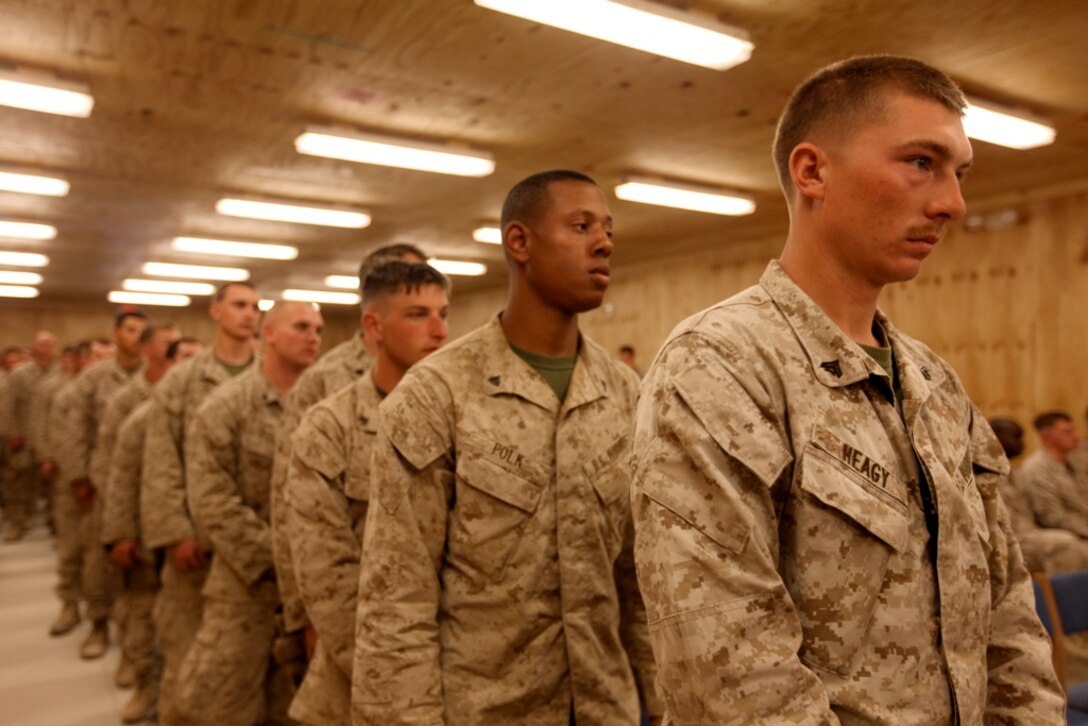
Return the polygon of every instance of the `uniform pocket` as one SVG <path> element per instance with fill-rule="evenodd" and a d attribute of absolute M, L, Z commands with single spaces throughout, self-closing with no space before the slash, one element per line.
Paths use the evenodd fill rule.
<path fill-rule="evenodd" d="M 796 604 L 803 631 L 801 658 L 810 665 L 841 675 L 851 672 L 855 653 L 866 638 L 872 614 L 877 603 L 890 556 L 906 548 L 909 537 L 909 522 L 906 504 L 864 478 L 832 456 L 810 443 L 801 460 L 800 489 L 790 500 L 782 517 L 780 538 L 783 579 Z"/>
<path fill-rule="evenodd" d="M 450 557 L 462 560 L 491 579 L 500 579 L 523 534 L 525 528 L 535 512 L 543 491 L 542 487 L 484 458 L 469 452 L 463 452 L 458 461 L 456 502 L 449 530 Z"/>

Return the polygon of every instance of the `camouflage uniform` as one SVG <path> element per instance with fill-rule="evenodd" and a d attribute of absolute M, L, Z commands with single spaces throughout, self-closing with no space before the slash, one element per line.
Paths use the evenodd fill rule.
<path fill-rule="evenodd" d="M 8 470 L 8 481 L 5 488 L 4 518 L 11 529 L 22 531 L 28 527 L 35 511 L 39 490 L 38 465 L 43 457 L 36 445 L 38 426 L 32 415 L 35 411 L 32 407 L 32 400 L 40 383 L 56 370 L 56 365 L 44 368 L 31 361 L 18 367 L 6 377 L 8 394 L 0 399 L 0 428 L 3 432 L 3 439 L 0 444 L 4 449 L 4 460 Z M 8 436 L 20 436 L 23 440 L 23 446 L 18 452 L 11 450 L 7 441 Z"/>
<path fill-rule="evenodd" d="M 318 635 L 315 653 L 289 712 L 291 717 L 305 724 L 334 726 L 350 723 L 351 678 L 361 546 L 369 496 L 370 458 L 377 430 L 380 395 L 370 373 L 309 409 L 291 440 L 292 459 L 284 489 L 284 521 L 281 532 L 289 544 L 300 597 Z"/>
<path fill-rule="evenodd" d="M 1081 437 L 1074 451 L 1070 453 L 1068 461 L 1080 477 L 1088 477 L 1088 437 Z"/>
<path fill-rule="evenodd" d="M 178 707 L 192 723 L 247 726 L 265 722 L 284 723 L 292 690 L 275 681 L 276 670 L 268 668 L 277 632 L 276 614 L 279 598 L 273 565 L 269 507 L 274 438 L 284 410 L 281 395 L 256 366 L 211 394 L 198 411 L 191 426 L 185 454 L 187 497 L 194 521 L 210 542 L 215 553 L 204 589 L 204 611 L 201 624 L 178 677 Z"/>
<path fill-rule="evenodd" d="M 38 453 L 40 460 L 50 460 L 57 466 L 57 456 L 52 447 L 53 436 L 51 428 L 52 406 L 57 394 L 65 384 L 75 377 L 58 366 L 54 371 L 40 381 L 31 402 L 31 425 L 30 438 L 34 450 Z M 42 482 L 42 492 L 47 501 L 48 510 L 48 518 L 55 533 L 56 529 L 54 514 L 55 506 L 54 502 L 55 488 L 54 483 L 60 480 L 55 469 L 53 477 L 49 480 Z"/>
<path fill-rule="evenodd" d="M 1011 524 L 1022 551 L 1025 563 L 1031 572 L 1057 573 L 1088 569 L 1088 542 L 1067 530 L 1042 528 L 1036 522 L 1029 495 L 1017 473 L 1012 472 L 1000 480 L 1000 491 L 1010 515 Z"/>
<path fill-rule="evenodd" d="M 56 465 L 52 502 L 58 565 L 58 582 L 56 590 L 59 599 L 65 603 L 77 603 L 83 599 L 83 560 L 79 537 L 83 521 L 90 513 L 77 504 L 72 488 L 67 484 L 68 458 L 67 420 L 76 394 L 76 376 L 67 376 L 53 396 L 48 412 L 49 425 L 45 439 L 46 452 Z"/>
<path fill-rule="evenodd" d="M 314 404 L 358 380 L 373 363 L 360 335 L 355 336 L 337 345 L 303 373 L 288 395 L 287 412 L 278 432 L 272 484 L 272 515 L 273 551 L 278 584 L 283 602 L 284 625 L 288 633 L 300 631 L 308 625 L 309 621 L 299 595 L 291 559 L 290 546 L 283 534 L 283 484 L 290 459 L 290 441 L 302 415 Z"/>
<path fill-rule="evenodd" d="M 142 376 L 120 393 L 111 409 L 123 407 L 125 399 L 144 397 L 125 419 L 116 434 L 108 482 L 103 495 L 102 543 L 108 546 L 125 539 L 139 540 L 139 497 L 146 424 L 151 405 L 146 399 L 150 395 L 151 387 Z M 158 662 L 152 613 L 159 586 L 158 571 L 152 554 L 141 545 L 137 554 L 139 560 L 133 568 L 122 571 L 119 601 L 124 602 L 120 639 L 122 651 L 132 665 L 137 688 L 153 688 L 157 679 Z"/>
<path fill-rule="evenodd" d="M 547 382 L 510 349 L 497 316 L 487 325 L 417 363 L 383 403 L 371 474 L 371 501 L 363 546 L 353 670 L 353 724 L 568 724 L 574 716 L 579 724 L 638 724 L 640 692 L 650 713 L 661 713 L 653 688 L 655 671 L 631 554 L 629 483 L 630 426 L 637 386 L 635 374 L 584 337 L 566 398 L 562 405 Z"/>
<path fill-rule="evenodd" d="M 1025 460 L 1018 473 L 1024 487 L 1029 493 L 1037 522 L 1044 527 L 1067 530 L 1082 538 L 1088 538 L 1088 475 L 1082 475 L 1073 468 L 1072 464 L 1059 462 L 1044 449 L 1039 448 Z"/>
<path fill-rule="evenodd" d="M 1050 660 L 1049 644 L 1034 611 L 1032 589 L 996 485 L 1009 466 L 986 421 L 975 411 L 953 371 L 925 346 L 900 333 L 878 314 L 893 349 L 902 391 L 901 410 L 885 369 L 849 340 L 774 261 L 756 286 L 685 321 L 672 332 L 643 384 L 636 422 L 633 504 L 638 565 L 669 724 L 975 724 L 998 722 L 1061 723 L 1064 702 Z M 935 501 L 938 536 L 934 560 L 921 493 L 922 474 Z"/>
<path fill-rule="evenodd" d="M 124 370 L 115 359 L 108 359 L 82 370 L 75 380 L 75 391 L 71 398 L 71 405 L 65 415 L 67 442 L 60 488 L 70 494 L 72 481 L 89 479 L 96 490 L 92 506 L 80 517 L 79 542 L 83 576 L 82 585 L 89 619 L 96 622 L 108 619 L 113 605 L 113 598 L 118 582 L 117 573 L 110 564 L 101 543 L 101 516 L 103 501 L 101 488 L 107 484 L 109 451 L 101 451 L 100 425 L 104 423 L 107 407 L 118 391 L 131 380 L 131 373 Z"/>
<path fill-rule="evenodd" d="M 164 549 L 198 534 L 187 509 L 183 458 L 188 424 L 199 406 L 216 387 L 231 378 L 211 347 L 202 353 L 172 368 L 153 389 L 145 439 L 140 499 L 140 518 L 144 544 L 151 550 Z M 192 572 L 181 571 L 167 553 L 161 574 L 162 587 L 154 607 L 154 626 L 159 637 L 163 658 L 163 672 L 160 685 L 159 706 L 162 723 L 167 726 L 175 721 L 175 692 L 178 671 L 200 624 L 203 603 L 201 591 L 208 573 L 207 566 Z"/>

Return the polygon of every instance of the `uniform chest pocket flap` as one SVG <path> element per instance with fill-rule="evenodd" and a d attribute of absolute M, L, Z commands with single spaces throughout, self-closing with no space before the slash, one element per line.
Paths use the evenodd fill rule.
<path fill-rule="evenodd" d="M 449 549 L 451 557 L 460 559 L 491 578 L 501 577 L 539 503 L 544 489 L 527 479 L 476 454 L 462 452 L 457 465 L 457 489 L 455 510 L 449 526 Z"/>
<path fill-rule="evenodd" d="M 251 457 L 266 460 L 271 460 L 274 454 L 275 446 L 274 438 L 270 433 L 266 433 L 262 431 L 246 431 L 241 438 L 241 445 L 243 450 Z"/>
<path fill-rule="evenodd" d="M 370 463 L 373 446 L 376 437 L 371 433 L 362 432 L 353 439 L 352 447 L 344 474 L 344 490 L 347 497 L 357 501 L 368 501 L 370 489 Z"/>

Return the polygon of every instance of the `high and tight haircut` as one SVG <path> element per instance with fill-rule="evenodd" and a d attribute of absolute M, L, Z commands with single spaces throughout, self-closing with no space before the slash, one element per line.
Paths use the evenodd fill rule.
<path fill-rule="evenodd" d="M 428 256 L 420 249 L 414 245 L 406 243 L 398 243 L 381 247 L 368 254 L 363 260 L 360 266 L 358 275 L 361 295 L 367 278 L 375 268 L 394 261 L 404 261 L 403 257 L 412 256 L 416 257 L 422 262 L 427 262 Z"/>
<path fill-rule="evenodd" d="M 85 358 L 89 357 L 92 345 L 92 341 L 88 339 L 89 340 L 81 340 L 76 344 L 75 349 L 77 356 L 81 358 Z"/>
<path fill-rule="evenodd" d="M 171 361 L 176 359 L 180 346 L 186 344 L 200 344 L 201 342 L 197 338 L 190 336 L 183 336 L 174 341 L 171 342 L 166 351 L 166 358 Z"/>
<path fill-rule="evenodd" d="M 153 341 L 154 337 L 161 331 L 170 331 L 179 329 L 175 323 L 161 323 L 147 326 L 142 332 L 139 339 L 139 343 L 145 345 Z"/>
<path fill-rule="evenodd" d="M 620 346 L 619 351 L 621 353 L 630 354 L 628 355 L 634 356 L 636 352 L 633 346 L 628 344 Z"/>
<path fill-rule="evenodd" d="M 78 345 L 70 344 L 64 346 L 61 350 L 61 355 L 78 355 Z"/>
<path fill-rule="evenodd" d="M 130 318 L 134 318 L 142 320 L 146 323 L 148 320 L 148 316 L 143 312 L 137 309 L 126 309 L 117 314 L 115 318 L 114 325 L 115 330 L 120 329 L 126 320 Z"/>
<path fill-rule="evenodd" d="M 375 268 L 365 279 L 362 289 L 362 303 L 365 308 L 375 297 L 403 292 L 412 293 L 427 285 L 436 285 L 448 293 L 450 285 L 446 276 L 427 264 L 392 261 Z"/>
<path fill-rule="evenodd" d="M 500 221 L 501 228 L 505 229 L 506 225 L 513 221 L 529 222 L 534 218 L 544 204 L 550 200 L 550 185 L 557 182 L 572 181 L 598 186 L 595 180 L 581 172 L 565 169 L 556 169 L 531 175 L 516 184 L 508 193 L 503 204 Z"/>
<path fill-rule="evenodd" d="M 967 106 L 963 91 L 943 72 L 917 59 L 890 55 L 868 55 L 854 57 L 830 65 L 816 72 L 795 89 L 779 120 L 773 148 L 773 158 L 782 188 L 789 200 L 792 186 L 789 163 L 793 150 L 815 132 L 832 128 L 848 134 L 858 123 L 878 117 L 883 110 L 884 92 L 896 91 L 935 101 L 962 116 Z"/>
<path fill-rule="evenodd" d="M 1019 423 L 1013 419 L 1005 418 L 994 418 L 989 420 L 990 425 L 995 434 L 1001 435 L 1002 431 L 1022 435 L 1023 430 Z"/>
<path fill-rule="evenodd" d="M 236 286 L 244 287 L 257 292 L 256 286 L 250 282 L 246 281 L 230 281 L 219 286 L 213 298 L 213 302 L 222 302 L 230 288 Z"/>
<path fill-rule="evenodd" d="M 1049 411 L 1036 416 L 1033 421 L 1033 426 L 1038 433 L 1053 427 L 1056 423 L 1067 422 L 1072 423 L 1072 417 L 1063 411 Z"/>

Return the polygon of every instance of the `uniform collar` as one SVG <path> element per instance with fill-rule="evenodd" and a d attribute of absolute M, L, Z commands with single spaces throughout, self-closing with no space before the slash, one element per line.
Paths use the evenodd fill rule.
<path fill-rule="evenodd" d="M 353 336 L 350 345 L 350 353 L 346 356 L 345 361 L 346 366 L 358 377 L 362 375 L 367 370 L 372 367 L 372 363 L 369 352 L 366 348 L 362 333 Z"/>
<path fill-rule="evenodd" d="M 355 385 L 355 418 L 366 433 L 377 433 L 378 417 L 378 408 L 382 399 L 372 375 L 372 369 L 365 372 Z"/>

